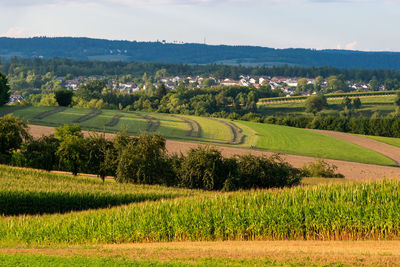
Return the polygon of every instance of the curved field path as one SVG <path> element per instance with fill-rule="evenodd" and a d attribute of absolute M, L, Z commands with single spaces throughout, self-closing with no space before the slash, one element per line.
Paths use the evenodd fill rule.
<path fill-rule="evenodd" d="M 400 166 L 400 148 L 393 146 L 374 140 L 364 137 L 352 134 L 332 131 L 320 130 L 312 130 L 314 131 L 344 140 L 377 152 L 395 161 Z"/>
<path fill-rule="evenodd" d="M 400 168 L 352 162 L 328 159 L 325 161 L 338 166 L 338 172 L 345 175 L 346 179 L 358 181 L 367 180 L 373 180 L 385 178 L 400 178 Z M 216 146 L 226 158 L 235 155 L 244 155 L 250 153 L 254 155 L 264 155 L 269 156 L 275 154 L 274 152 L 252 149 L 223 146 Z M 197 143 L 193 143 L 169 140 L 166 141 L 166 146 L 169 153 L 187 153 L 190 148 L 195 148 L 200 145 Z M 317 159 L 313 157 L 287 154 L 281 154 L 282 158 L 290 163 L 295 167 L 302 167 L 305 163 L 313 162 Z M 54 128 L 50 127 L 33 125 L 29 125 L 29 132 L 36 138 L 54 133 Z M 115 134 L 104 134 L 108 137 L 113 137 Z M 86 136 L 89 132 L 83 131 Z"/>

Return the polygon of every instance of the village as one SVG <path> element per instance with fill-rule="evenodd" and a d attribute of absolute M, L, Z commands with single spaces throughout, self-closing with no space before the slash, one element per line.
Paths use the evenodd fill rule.
<path fill-rule="evenodd" d="M 162 77 L 156 80 L 152 85 L 157 88 L 162 84 L 168 89 L 173 90 L 182 82 L 187 85 L 190 85 L 190 88 L 214 88 L 220 86 L 242 86 L 258 88 L 264 85 L 269 85 L 272 90 L 280 88 L 279 89 L 288 97 L 295 93 L 300 81 L 306 79 L 307 85 L 315 85 L 316 79 L 297 77 L 280 77 L 258 76 L 245 76 L 241 75 L 239 80 L 235 80 L 230 78 L 218 79 L 212 76 L 205 78 L 201 76 L 195 76 L 181 77 L 177 76 L 173 77 Z M 142 89 L 146 91 L 146 84 L 142 82 L 140 83 L 129 82 L 123 83 L 118 81 L 118 79 L 113 78 L 109 80 L 113 90 L 120 90 L 120 92 L 130 94 L 138 91 Z M 89 81 L 96 80 L 103 80 L 107 77 L 95 76 L 86 77 L 80 76 L 75 79 L 65 81 L 65 88 L 75 90 L 81 85 L 85 84 Z M 370 86 L 368 83 L 363 83 L 347 82 L 348 87 L 348 91 L 364 91 L 369 90 Z M 325 89 L 328 85 L 327 79 L 320 80 L 320 88 L 321 90 Z M 310 92 L 300 92 L 304 95 L 310 95 Z M 379 90 L 385 90 L 384 86 L 380 85 Z M 63 81 L 63 76 L 58 78 Z"/>
<path fill-rule="evenodd" d="M 122 93 L 127 94 L 132 94 L 141 90 L 145 90 L 150 86 L 157 88 L 163 84 L 167 90 L 174 90 L 179 84 L 183 84 L 190 89 L 215 88 L 221 86 L 238 86 L 253 87 L 257 89 L 263 86 L 268 86 L 273 90 L 280 90 L 283 96 L 290 97 L 294 95 L 301 95 L 306 96 L 316 94 L 316 91 L 323 92 L 328 86 L 328 79 L 316 78 L 286 77 L 254 76 L 246 76 L 242 75 L 236 80 L 229 78 L 219 79 L 212 76 L 207 77 L 197 76 L 186 76 L 162 77 L 155 79 L 151 82 L 145 82 L 139 79 L 132 79 L 137 82 L 121 82 L 121 78 L 110 78 L 103 76 L 78 76 L 73 79 L 66 79 L 66 77 L 57 77 L 57 80 L 67 89 L 75 91 L 81 86 L 86 84 L 91 81 L 99 80 L 103 80 L 107 81 L 107 89 L 118 90 Z M 344 83 L 345 88 L 342 87 L 340 91 L 368 91 L 372 90 L 370 84 L 366 83 L 358 83 L 348 81 Z M 24 100 L 24 96 L 20 94 L 11 94 L 9 104 L 21 102 Z M 377 90 L 385 91 L 385 85 L 380 85 Z M 318 82 L 318 90 L 315 90 L 315 83 Z M 301 88 L 300 84 L 304 85 Z"/>

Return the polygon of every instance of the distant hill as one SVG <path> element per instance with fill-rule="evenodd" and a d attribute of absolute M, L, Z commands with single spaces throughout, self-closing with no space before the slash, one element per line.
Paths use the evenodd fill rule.
<path fill-rule="evenodd" d="M 252 66 L 265 66 L 294 65 L 310 67 L 315 66 L 330 66 L 349 69 L 359 68 L 378 69 L 391 69 L 400 70 L 400 53 L 394 52 L 366 52 L 342 50 L 283 49 L 276 49 L 264 47 L 248 46 L 209 45 L 199 44 L 174 44 L 158 42 L 114 41 L 98 39 L 65 37 L 53 38 L 42 37 L 28 38 L 11 38 L 1 37 L 0 42 L 0 57 L 7 59 L 14 56 L 26 58 L 52 58 L 57 57 L 81 60 L 122 61 L 162 62 L 167 63 L 202 64 L 218 64 Z"/>

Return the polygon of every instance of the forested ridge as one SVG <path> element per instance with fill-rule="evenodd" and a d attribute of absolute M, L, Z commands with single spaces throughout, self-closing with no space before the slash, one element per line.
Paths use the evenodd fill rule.
<path fill-rule="evenodd" d="M 98 39 L 65 37 L 49 38 L 45 37 L 25 38 L 11 38 L 1 37 L 0 42 L 0 56 L 7 58 L 14 56 L 29 58 L 52 58 L 56 57 L 80 60 L 130 61 L 157 62 L 192 64 L 216 64 L 270 66 L 286 64 L 311 67 L 312 66 L 331 66 L 350 69 L 357 68 L 400 69 L 400 53 L 390 52 L 369 52 L 338 50 L 324 50 L 302 49 L 278 49 L 255 46 L 244 46 L 210 45 L 190 43 L 181 44 L 158 42 L 114 41 Z"/>

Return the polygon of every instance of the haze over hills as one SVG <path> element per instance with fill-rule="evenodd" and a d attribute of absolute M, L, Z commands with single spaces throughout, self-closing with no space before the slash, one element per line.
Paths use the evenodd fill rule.
<path fill-rule="evenodd" d="M 113 41 L 109 40 L 85 38 L 62 37 L 50 38 L 46 37 L 24 38 L 14 38 L 0 37 L 0 57 L 8 59 L 14 56 L 26 58 L 52 58 L 57 57 L 81 60 L 120 61 L 136 61 L 193 64 L 219 64 L 253 66 L 296 65 L 309 67 L 314 66 L 330 66 L 349 69 L 356 68 L 383 69 L 391 69 L 400 70 L 400 52 L 367 52 L 343 50 L 284 49 L 278 49 L 254 46 L 243 46 L 211 45 L 190 43 L 186 44 L 176 44 L 160 42 Z"/>

